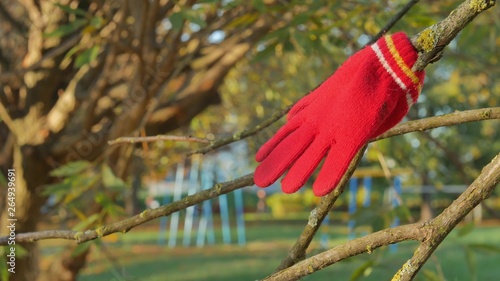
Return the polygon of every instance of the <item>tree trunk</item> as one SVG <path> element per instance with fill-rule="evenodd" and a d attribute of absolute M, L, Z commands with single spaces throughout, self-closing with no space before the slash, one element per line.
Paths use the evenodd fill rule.
<path fill-rule="evenodd" d="M 423 222 L 431 220 L 434 217 L 433 212 L 432 205 L 431 207 L 432 195 L 433 195 L 432 190 L 425 188 L 431 186 L 427 175 L 424 171 L 424 174 L 422 178 L 422 182 L 424 187 L 421 194 L 422 203 L 420 213 L 420 221 Z"/>
<path fill-rule="evenodd" d="M 49 269 L 41 273 L 37 281 L 76 281 L 79 271 L 85 266 L 87 257 L 90 252 L 90 247 L 84 251 L 74 256 L 74 252 L 77 246 L 73 244 L 64 249 L 63 253 L 59 255 L 56 262 L 51 263 Z"/>
<path fill-rule="evenodd" d="M 13 166 L 15 170 L 15 178 L 16 192 L 15 203 L 16 233 L 32 232 L 37 230 L 37 224 L 40 220 L 40 209 L 46 199 L 38 194 L 38 188 L 49 181 L 48 174 L 51 168 L 43 159 L 36 147 L 26 145 L 21 147 L 15 144 L 13 157 L 14 161 Z M 39 257 L 39 253 L 37 243 L 15 243 L 27 251 L 27 255 L 23 257 L 16 256 L 15 267 L 15 274 L 9 274 L 10 281 L 35 281 L 39 273 L 38 265 Z M 7 221 L 7 212 L 5 209 L 2 214 L 2 221 Z M 1 228 L 1 234 L 6 235 L 7 228 Z"/>

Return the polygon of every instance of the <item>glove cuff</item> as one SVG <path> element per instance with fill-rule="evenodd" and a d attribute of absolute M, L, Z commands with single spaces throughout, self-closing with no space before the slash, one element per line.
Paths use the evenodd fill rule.
<path fill-rule="evenodd" d="M 408 108 L 416 102 L 423 85 L 425 75 L 425 71 L 412 71 L 412 67 L 418 58 L 418 53 L 412 45 L 410 39 L 402 32 L 398 32 L 390 36 L 388 35 L 381 38 L 375 43 L 370 46 L 375 53 L 380 63 L 385 70 L 400 87 L 406 95 L 406 97 Z"/>

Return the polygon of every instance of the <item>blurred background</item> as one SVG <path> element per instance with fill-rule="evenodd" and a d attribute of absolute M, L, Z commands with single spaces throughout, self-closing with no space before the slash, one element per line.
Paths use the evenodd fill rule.
<path fill-rule="evenodd" d="M 215 140 L 236 136 L 245 129 L 252 129 L 316 87 L 348 57 L 364 46 L 408 1 L 238 0 L 206 0 L 96 1 L 0 0 L 0 193 L 6 199 L 7 169 L 16 169 L 16 233 L 55 229 L 87 230 L 132 216 L 213 186 L 215 182 L 228 181 L 252 172 L 256 165 L 253 158 L 258 148 L 284 123 L 284 119 L 248 138 L 202 155 L 185 156 L 207 144 L 165 141 L 149 143 L 108 145 L 107 141 L 126 136 L 180 135 Z M 248 187 L 140 226 L 125 234 L 115 234 L 78 246 L 72 241 L 52 240 L 16 245 L 16 274 L 8 274 L 5 261 L 0 262 L 0 280 L 254 280 L 272 273 L 307 223 L 308 214 L 319 202 L 310 189 L 313 178 L 298 194 L 284 195 L 278 183 L 266 189 Z M 430 220 L 448 206 L 471 182 L 500 150 L 499 121 L 493 120 L 440 128 L 386 139 L 371 144 L 344 194 L 340 197 L 310 248 L 311 254 L 377 230 L 404 223 Z M 405 120 L 414 120 L 458 111 L 498 106 L 500 98 L 500 19 L 497 6 L 477 17 L 447 48 L 440 62 L 429 65 L 423 92 Z M 500 200 L 498 189 L 453 232 L 423 269 L 417 280 L 494 280 L 498 274 L 496 266 L 500 256 Z M 320 281 L 334 276 L 339 280 L 387 280 L 413 253 L 416 243 L 407 242 L 349 259 L 303 279 Z M 447 16 L 461 1 L 419 1 L 390 31 L 405 31 L 410 37 Z M 6 220 L 6 200 L 1 201 L 2 222 Z"/>

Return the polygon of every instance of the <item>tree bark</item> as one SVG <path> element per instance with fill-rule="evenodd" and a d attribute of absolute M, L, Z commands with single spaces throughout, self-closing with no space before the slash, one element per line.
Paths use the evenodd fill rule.
<path fill-rule="evenodd" d="M 424 185 L 424 190 L 422 190 L 421 196 L 422 204 L 420 210 L 420 221 L 423 222 L 431 220 L 434 216 L 433 214 L 432 201 L 433 193 L 430 192 L 433 190 L 425 190 L 425 187 L 430 186 L 431 186 L 431 183 L 427 175 L 427 171 L 423 171 L 422 181 L 423 187 Z"/>

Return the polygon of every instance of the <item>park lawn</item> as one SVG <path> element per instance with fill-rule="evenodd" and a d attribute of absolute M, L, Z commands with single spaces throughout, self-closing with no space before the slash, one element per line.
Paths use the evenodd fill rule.
<path fill-rule="evenodd" d="M 181 246 L 171 249 L 164 245 L 157 245 L 158 233 L 153 231 L 132 231 L 119 237 L 116 243 L 106 243 L 104 247 L 93 249 L 88 265 L 82 272 L 79 281 L 107 281 L 114 280 L 121 281 L 138 280 L 143 281 L 186 280 L 254 280 L 263 278 L 272 272 L 287 252 L 302 229 L 302 224 L 254 224 L 247 227 L 247 244 L 242 247 L 235 245 L 215 245 L 202 248 L 185 248 Z M 500 273 L 500 230 L 498 225 L 488 227 L 477 227 L 463 237 L 458 237 L 459 230 L 452 232 L 423 269 L 416 280 L 438 280 L 432 277 L 440 274 L 448 280 L 474 280 L 471 271 L 475 272 L 476 280 L 497 280 Z M 375 250 L 371 255 L 366 254 L 346 260 L 303 278 L 303 280 L 349 280 L 354 271 L 362 266 L 374 263 L 373 267 L 363 272 L 371 274 L 359 280 L 390 280 L 399 267 L 410 257 L 415 249 L 417 242 L 405 242 L 398 245 L 397 251 L 391 252 L 387 247 Z M 319 233 L 330 233 L 329 247 L 334 246 L 346 241 L 346 227 L 329 226 L 328 230 L 322 229 Z M 318 239 L 314 240 L 312 253 L 320 253 Z M 475 244 L 475 250 L 467 252 L 466 247 L 472 248 L 471 243 Z M 218 240 L 221 240 L 220 233 L 216 233 Z"/>

